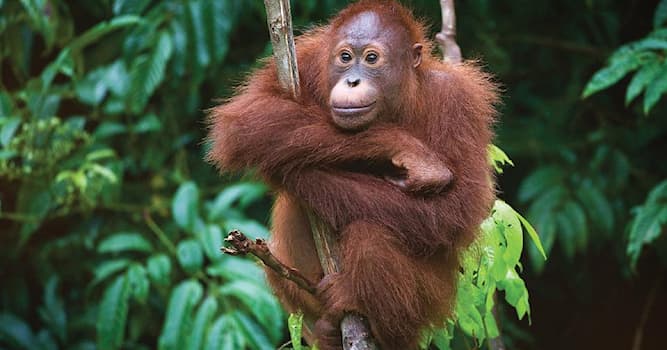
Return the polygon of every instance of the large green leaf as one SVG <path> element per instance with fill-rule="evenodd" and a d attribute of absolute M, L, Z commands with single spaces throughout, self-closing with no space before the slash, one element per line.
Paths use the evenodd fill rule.
<path fill-rule="evenodd" d="M 159 350 L 176 350 L 185 349 L 187 338 L 190 333 L 192 325 L 192 311 L 202 298 L 203 292 L 202 286 L 196 280 L 186 280 L 173 289 L 166 312 L 163 328 L 158 343 Z"/>
<path fill-rule="evenodd" d="M 661 97 L 667 90 L 667 64 L 663 64 L 662 68 L 655 79 L 650 82 L 646 88 L 644 99 L 643 110 L 645 114 L 648 114 L 651 110 L 657 103 Z"/>
<path fill-rule="evenodd" d="M 513 209 L 503 201 L 496 201 L 494 208 L 494 218 L 496 218 L 503 227 L 503 233 L 505 240 L 506 246 L 503 253 L 503 258 L 508 267 L 511 268 L 518 264 L 523 250 L 523 238 L 521 224 Z"/>
<path fill-rule="evenodd" d="M 150 4 L 150 0 L 116 0 L 113 2 L 113 6 L 112 10 L 115 15 L 128 15 L 126 14 L 138 15 Z"/>
<path fill-rule="evenodd" d="M 49 184 L 39 183 L 27 182 L 19 189 L 18 196 L 18 211 L 34 218 L 35 220 L 27 221 L 21 226 L 20 235 L 19 248 L 21 248 L 29 239 L 42 222 L 54 205 L 53 198 Z"/>
<path fill-rule="evenodd" d="M 220 249 L 223 245 L 223 241 L 224 243 L 222 232 L 219 226 L 215 225 L 207 225 L 205 230 L 198 235 L 199 240 L 203 249 L 209 260 L 213 261 L 217 261 L 222 259 L 223 255 Z"/>
<path fill-rule="evenodd" d="M 199 190 L 194 182 L 185 182 L 178 189 L 172 201 L 172 214 L 175 221 L 181 228 L 186 230 L 189 232 L 193 232 L 198 217 L 199 205 Z"/>
<path fill-rule="evenodd" d="M 520 201 L 525 202 L 534 198 L 555 186 L 560 186 L 563 180 L 563 175 L 562 170 L 554 166 L 549 166 L 547 167 L 542 167 L 532 173 L 523 180 L 519 188 L 518 197 Z"/>
<path fill-rule="evenodd" d="M 0 118 L 0 145 L 6 147 L 12 139 L 19 126 L 21 122 L 21 117 L 8 117 L 6 118 Z"/>
<path fill-rule="evenodd" d="M 130 264 L 132 260 L 126 259 L 116 259 L 112 260 L 107 260 L 102 262 L 96 266 L 93 272 L 95 277 L 88 287 L 93 287 L 100 282 L 113 275 L 121 271 L 126 269 Z"/>
<path fill-rule="evenodd" d="M 131 265 L 128 269 L 126 273 L 128 283 L 130 287 L 131 293 L 135 300 L 140 301 L 138 302 L 143 303 L 148 299 L 149 287 L 150 287 L 146 269 L 141 265 L 136 263 Z"/>
<path fill-rule="evenodd" d="M 264 275 L 259 265 L 256 263 L 247 259 L 243 259 L 239 257 L 225 256 L 225 258 L 216 262 L 212 265 L 207 267 L 206 273 L 210 275 L 223 278 L 227 280 L 247 280 L 257 284 L 263 283 L 264 279 Z"/>
<path fill-rule="evenodd" d="M 280 336 L 280 330 L 283 323 L 283 314 L 279 305 L 274 297 L 264 285 L 259 285 L 246 281 L 238 280 L 236 281 L 231 281 L 220 287 L 219 290 L 222 296 L 234 298 L 241 302 L 244 306 L 246 311 L 254 315 L 272 339 L 278 340 Z"/>
<path fill-rule="evenodd" d="M 153 281 L 155 283 L 159 285 L 168 285 L 170 281 L 171 273 L 171 260 L 164 254 L 158 254 L 150 257 L 147 261 L 146 266 L 147 272 L 149 276 Z"/>
<path fill-rule="evenodd" d="M 7 342 L 11 346 L 15 348 L 27 350 L 38 349 L 39 347 L 35 336 L 27 323 L 23 320 L 10 313 L 2 312 L 0 315 L 0 338 Z"/>
<path fill-rule="evenodd" d="M 195 78 L 200 79 L 199 75 L 201 74 L 203 68 L 208 66 L 210 62 L 210 52 L 208 51 L 206 33 L 206 24 L 203 16 L 206 11 L 203 7 L 203 1 L 191 1 L 186 4 L 186 17 L 188 28 L 188 43 L 194 50 L 193 55 L 196 59 L 194 63 L 198 69 L 196 69 Z"/>
<path fill-rule="evenodd" d="M 62 299 L 58 294 L 58 290 L 59 278 L 54 275 L 49 278 L 44 289 L 43 305 L 39 309 L 39 313 L 42 320 L 47 324 L 49 329 L 56 335 L 61 342 L 66 342 L 67 338 L 67 315 L 64 303 Z"/>
<path fill-rule="evenodd" d="M 209 327 L 210 326 L 218 308 L 218 302 L 214 296 L 208 296 L 200 305 L 196 313 L 192 330 L 188 336 L 187 349 L 201 349 L 206 340 L 205 338 L 206 332 Z"/>
<path fill-rule="evenodd" d="M 241 182 L 227 187 L 221 192 L 217 196 L 210 206 L 208 216 L 210 221 L 217 221 L 225 218 L 225 213 L 231 208 L 234 203 L 238 203 L 239 208 L 245 208 L 250 204 L 261 198 L 266 194 L 267 188 L 265 184 L 254 182 Z"/>
<path fill-rule="evenodd" d="M 576 193 L 575 193 L 577 197 L 581 202 L 593 224 L 598 228 L 606 232 L 611 232 L 614 224 L 614 213 L 610 203 L 600 190 L 590 181 L 584 181 Z"/>
<path fill-rule="evenodd" d="M 153 247 L 151 243 L 142 236 L 141 234 L 133 232 L 121 232 L 108 237 L 101 242 L 97 247 L 97 251 L 101 253 L 117 253 L 129 251 L 135 251 L 149 253 L 153 251 Z"/>
<path fill-rule="evenodd" d="M 140 113 L 144 108 L 148 100 L 155 90 L 163 80 L 165 75 L 165 68 L 173 52 L 173 46 L 169 34 L 165 31 L 160 31 L 157 41 L 151 53 L 147 55 L 142 55 L 136 58 L 133 63 L 130 72 L 131 79 L 130 92 L 131 99 L 130 102 L 130 110 L 134 113 Z"/>
<path fill-rule="evenodd" d="M 625 103 L 628 104 L 638 96 L 651 82 L 655 80 L 663 69 L 665 64 L 659 60 L 655 60 L 643 66 L 633 77 L 629 84 L 626 92 Z"/>
<path fill-rule="evenodd" d="M 236 350 L 245 348 L 245 340 L 239 328 L 238 323 L 232 314 L 223 314 L 217 318 L 213 324 L 208 330 L 206 337 L 206 342 L 204 345 L 204 350 Z"/>
<path fill-rule="evenodd" d="M 124 339 L 129 306 L 130 286 L 125 275 L 121 275 L 112 282 L 105 291 L 103 295 L 98 309 L 97 324 L 97 345 L 100 350 L 113 349 L 121 349 Z"/>
<path fill-rule="evenodd" d="M 234 312 L 233 315 L 238 322 L 239 328 L 243 333 L 250 346 L 250 348 L 260 350 L 272 350 L 276 347 L 274 343 L 272 343 L 266 335 L 265 330 L 260 327 L 254 320 L 244 313 L 238 312 Z"/>
<path fill-rule="evenodd" d="M 663 181 L 654 188 L 649 194 L 646 202 L 641 206 L 635 209 L 634 216 L 630 226 L 630 231 L 627 248 L 627 254 L 630 259 L 631 265 L 634 269 L 636 265 L 644 245 L 649 244 L 657 239 L 664 231 L 664 227 L 667 223 L 667 192 L 667 181 Z"/>
<path fill-rule="evenodd" d="M 99 38 L 113 31 L 140 23 L 142 20 L 140 17 L 132 15 L 125 15 L 123 16 L 118 16 L 107 22 L 101 22 L 85 32 L 69 43 L 68 48 L 72 50 L 79 50 L 88 45 L 97 42 Z"/>
<path fill-rule="evenodd" d="M 581 97 L 585 98 L 614 84 L 630 72 L 638 68 L 645 62 L 655 58 L 655 54 L 651 52 L 635 51 L 629 51 L 610 59 L 610 64 L 599 71 L 593 76 L 584 89 Z"/>
<path fill-rule="evenodd" d="M 190 274 L 193 274 L 197 272 L 202 268 L 203 262 L 203 256 L 202 249 L 199 243 L 195 240 L 189 239 L 180 242 L 177 247 L 177 256 L 180 264 L 185 271 Z"/>

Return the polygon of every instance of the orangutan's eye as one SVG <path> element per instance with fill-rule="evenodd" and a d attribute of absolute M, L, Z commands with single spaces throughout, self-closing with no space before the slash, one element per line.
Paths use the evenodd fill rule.
<path fill-rule="evenodd" d="M 352 55 L 349 52 L 345 51 L 340 54 L 340 58 L 341 62 L 345 63 L 349 63 L 352 59 Z"/>
<path fill-rule="evenodd" d="M 371 52 L 367 54 L 365 58 L 365 61 L 370 64 L 375 64 L 379 58 L 377 53 L 373 52 Z"/>

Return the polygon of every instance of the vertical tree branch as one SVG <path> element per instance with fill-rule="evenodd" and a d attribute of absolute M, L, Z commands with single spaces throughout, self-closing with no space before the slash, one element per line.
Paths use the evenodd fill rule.
<path fill-rule="evenodd" d="M 285 91 L 290 91 L 294 98 L 298 98 L 300 91 L 300 87 L 292 25 L 291 13 L 289 0 L 264 0 L 267 16 L 267 22 L 270 34 L 278 75 L 279 82 Z"/>
<path fill-rule="evenodd" d="M 448 62 L 456 63 L 460 63 L 462 59 L 461 51 L 456 41 L 456 17 L 455 13 L 454 0 L 440 0 L 442 15 L 442 28 L 440 32 L 436 34 L 436 40 L 439 45 L 443 55 L 443 59 Z"/>
<path fill-rule="evenodd" d="M 264 0 L 267 16 L 267 23 L 269 28 L 275 61 L 278 72 L 278 78 L 282 87 L 291 93 L 295 100 L 299 95 L 299 79 L 291 19 L 291 14 L 289 0 Z M 318 218 L 312 211 L 308 210 L 311 227 L 323 270 L 327 274 L 334 273 L 340 270 L 339 248 L 332 229 Z M 351 314 L 346 314 L 341 323 L 341 329 L 343 341 L 343 350 L 372 350 L 377 348 L 365 320 L 362 316 Z"/>

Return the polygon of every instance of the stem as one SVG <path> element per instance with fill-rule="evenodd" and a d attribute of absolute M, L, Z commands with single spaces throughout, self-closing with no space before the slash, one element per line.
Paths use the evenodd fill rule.
<path fill-rule="evenodd" d="M 145 210 L 143 214 L 145 222 L 151 230 L 157 237 L 164 246 L 175 256 L 177 253 L 176 247 L 166 235 L 162 229 L 158 226 L 152 218 L 149 211 Z"/>
<path fill-rule="evenodd" d="M 652 308 L 654 303 L 663 278 L 661 273 L 656 279 L 647 297 L 642 313 L 640 320 L 634 335 L 633 344 L 632 350 L 640 350 L 643 337 L 643 330 L 646 323 L 648 319 L 648 316 Z"/>

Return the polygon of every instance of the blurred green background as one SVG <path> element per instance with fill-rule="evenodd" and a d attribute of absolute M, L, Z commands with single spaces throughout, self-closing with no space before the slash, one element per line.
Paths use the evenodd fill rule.
<path fill-rule="evenodd" d="M 219 249 L 225 232 L 236 227 L 251 236 L 266 237 L 271 197 L 265 186 L 246 177 L 219 174 L 204 160 L 205 110 L 230 93 L 261 58 L 271 54 L 262 0 L 0 0 L 0 349 L 272 349 L 288 341 L 286 316 L 266 286 L 260 268 L 253 260 L 221 256 Z M 513 1 L 457 0 L 458 41 L 466 58 L 479 58 L 505 88 L 496 142 L 515 163 L 499 176 L 499 197 L 524 214 L 535 227 L 550 258 L 545 262 L 530 243 L 522 256 L 522 275 L 530 292 L 532 318 L 519 321 L 506 304 L 499 304 L 499 324 L 509 349 L 664 349 L 664 320 L 667 313 L 667 241 L 664 234 L 667 217 L 667 87 L 667 0 L 520 0 Z M 297 33 L 324 21 L 349 1 L 341 0 L 293 0 L 292 11 Z M 414 0 L 405 2 L 431 25 L 433 35 L 440 27 L 439 0 Z M 450 347 L 470 350 L 478 345 L 473 338 L 459 333 Z"/>

